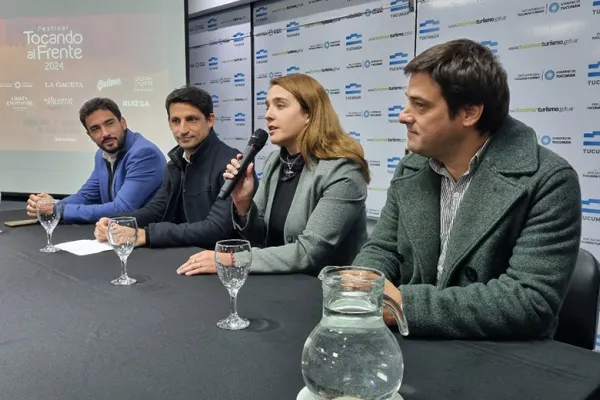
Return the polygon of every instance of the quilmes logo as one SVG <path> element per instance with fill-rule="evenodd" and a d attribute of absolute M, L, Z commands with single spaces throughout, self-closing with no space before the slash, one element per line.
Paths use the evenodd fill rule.
<path fill-rule="evenodd" d="M 410 12 L 409 1 L 410 0 L 392 0 L 390 3 L 390 15 L 392 18 L 399 17 L 406 14 Z"/>
<path fill-rule="evenodd" d="M 419 40 L 425 40 L 434 39 L 439 37 L 440 25 L 440 20 L 429 19 L 419 23 Z"/>
<path fill-rule="evenodd" d="M 265 91 L 260 91 L 256 93 L 256 99 L 257 103 L 261 104 L 265 102 L 267 98 L 267 92 Z"/>
<path fill-rule="evenodd" d="M 496 41 L 488 40 L 484 40 L 486 41 L 482 41 L 481 44 L 489 48 L 493 54 L 497 54 L 498 52 L 498 42 Z"/>
<path fill-rule="evenodd" d="M 399 118 L 400 114 L 404 109 L 404 107 L 400 105 L 394 105 L 390 107 L 388 107 L 388 118 L 390 123 L 399 123 Z"/>
<path fill-rule="evenodd" d="M 592 13 L 594 15 L 600 15 L 600 0 L 594 0 L 592 4 L 593 8 Z"/>
<path fill-rule="evenodd" d="M 260 180 L 258 181 L 262 180 L 263 176 L 263 172 L 258 172 L 257 174 L 257 178 Z"/>
<path fill-rule="evenodd" d="M 218 57 L 210 57 L 208 60 L 209 71 L 210 70 L 214 70 L 218 69 Z"/>
<path fill-rule="evenodd" d="M 262 22 L 267 20 L 268 18 L 268 10 L 266 6 L 260 6 L 255 9 L 255 18 L 256 22 Z"/>
<path fill-rule="evenodd" d="M 345 86 L 345 90 L 346 100 L 357 100 L 361 99 L 361 95 L 362 91 L 361 84 L 355 82 L 351 82 Z"/>
<path fill-rule="evenodd" d="M 120 78 L 108 78 L 106 79 L 97 81 L 97 87 L 98 91 L 101 91 L 108 88 L 116 86 L 121 86 L 122 82 Z"/>
<path fill-rule="evenodd" d="M 358 33 L 350 33 L 352 34 L 346 36 L 345 38 L 346 42 L 346 51 L 352 51 L 361 50 L 362 48 L 362 34 Z"/>
<path fill-rule="evenodd" d="M 401 161 L 401 157 L 396 156 L 396 157 L 387 158 L 387 164 L 388 172 L 392 172 L 393 173 L 396 168 L 397 168 L 400 161 Z"/>
<path fill-rule="evenodd" d="M 583 138 L 583 154 L 600 154 L 600 131 L 593 131 L 584 133 Z"/>
<path fill-rule="evenodd" d="M 395 71 L 402 70 L 404 67 L 408 62 L 408 53 L 400 52 L 396 52 L 398 53 L 391 54 L 389 57 L 389 70 L 391 71 Z"/>
<path fill-rule="evenodd" d="M 255 56 L 256 64 L 260 64 L 267 63 L 268 59 L 268 50 L 263 48 L 257 51 L 256 50 Z"/>
<path fill-rule="evenodd" d="M 243 113 L 239 112 L 234 115 L 234 119 L 235 125 L 240 126 L 244 126 L 246 122 L 246 117 L 245 113 Z"/>
<path fill-rule="evenodd" d="M 355 131 L 352 131 L 348 132 L 350 136 L 354 138 L 358 141 L 360 142 L 360 133 Z"/>
<path fill-rule="evenodd" d="M 593 86 L 600 86 L 600 60 L 599 62 L 591 64 L 588 65 L 588 85 Z"/>
<path fill-rule="evenodd" d="M 211 97 L 212 103 L 213 103 L 213 107 L 218 107 L 219 105 L 219 96 L 215 94 L 214 93 Z"/>
<path fill-rule="evenodd" d="M 218 25 L 217 19 L 214 16 L 207 21 L 207 29 L 210 31 L 216 30 Z"/>
<path fill-rule="evenodd" d="M 234 85 L 237 86 L 245 86 L 245 74 L 240 72 L 235 74 L 234 75 L 233 79 L 234 81 Z"/>
<path fill-rule="evenodd" d="M 299 33 L 300 28 L 299 23 L 295 21 L 291 21 L 286 24 L 286 29 L 287 37 L 289 38 L 299 36 L 300 32 Z"/>
<path fill-rule="evenodd" d="M 291 66 L 286 69 L 287 75 L 299 74 L 300 73 L 300 69 L 298 66 L 292 65 L 294 66 Z"/>

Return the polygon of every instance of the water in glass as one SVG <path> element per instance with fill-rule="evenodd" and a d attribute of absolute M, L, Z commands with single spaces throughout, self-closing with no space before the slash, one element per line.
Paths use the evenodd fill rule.
<path fill-rule="evenodd" d="M 128 276 L 127 271 L 127 261 L 129 256 L 132 252 L 136 244 L 138 236 L 138 225 L 135 217 L 116 217 L 110 219 L 108 225 L 108 240 L 118 256 L 121 262 L 121 273 L 120 277 L 110 282 L 114 285 L 123 286 L 131 285 L 137 282 L 137 280 Z"/>
<path fill-rule="evenodd" d="M 365 268 L 343 267 L 327 267 L 320 274 L 324 294 L 322 319 L 306 340 L 302 356 L 302 373 L 306 386 L 315 399 L 329 399 L 348 398 L 364 400 L 387 400 L 396 395 L 401 385 L 404 369 L 403 356 L 397 339 L 383 321 L 383 304 L 391 307 L 398 321 L 401 334 L 408 335 L 406 323 L 401 307 L 390 298 L 383 294 L 385 277 L 378 271 Z"/>
<path fill-rule="evenodd" d="M 240 317 L 237 312 L 237 296 L 238 292 L 245 282 L 249 274 L 252 260 L 252 256 L 250 243 L 245 240 L 224 240 L 216 243 L 215 250 L 215 263 L 218 276 L 230 295 L 230 315 L 226 318 L 218 322 L 217 326 L 223 329 L 234 330 L 245 329 L 249 324 L 248 320 Z"/>
<path fill-rule="evenodd" d="M 59 249 L 52 244 L 52 235 L 54 230 L 57 226 L 61 218 L 60 209 L 58 205 L 58 201 L 53 199 L 42 199 L 37 201 L 36 206 L 37 217 L 40 223 L 45 230 L 47 235 L 47 246 L 39 250 L 42 252 L 50 253 L 59 251 Z"/>

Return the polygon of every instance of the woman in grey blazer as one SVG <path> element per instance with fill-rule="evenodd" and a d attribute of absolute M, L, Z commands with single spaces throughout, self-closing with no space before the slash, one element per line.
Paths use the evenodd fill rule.
<path fill-rule="evenodd" d="M 252 273 L 278 273 L 301 272 L 316 274 L 326 265 L 350 265 L 367 238 L 365 201 L 370 174 L 361 145 L 343 130 L 327 93 L 320 83 L 310 76 L 297 74 L 273 79 L 266 100 L 266 116 L 271 142 L 281 147 L 269 155 L 263 169 L 263 178 L 254 197 L 253 163 L 231 194 L 233 202 L 233 223 L 236 230 L 252 244 Z M 177 270 L 179 274 L 216 273 L 212 252 L 206 251 L 194 255 Z M 229 180 L 238 172 L 240 155 L 228 165 L 224 177 Z"/>

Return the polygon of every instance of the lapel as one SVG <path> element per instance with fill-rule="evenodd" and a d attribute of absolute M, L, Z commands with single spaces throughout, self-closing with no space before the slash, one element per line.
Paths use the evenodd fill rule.
<path fill-rule="evenodd" d="M 306 225 L 304 220 L 299 220 L 304 212 L 307 203 L 311 205 L 314 192 L 311 188 L 316 184 L 314 177 L 319 161 L 319 160 L 314 159 L 311 164 L 305 164 L 300 175 L 299 180 L 290 207 L 284 226 L 284 235 L 296 236 L 303 231 Z M 293 225 L 296 229 L 290 229 Z M 291 214 L 292 218 L 288 218 Z"/>
<path fill-rule="evenodd" d="M 488 237 L 490 232 L 508 213 L 513 206 L 522 196 L 526 195 L 526 188 L 518 183 L 517 178 L 523 175 L 532 174 L 538 169 L 538 160 L 537 137 L 532 129 L 520 122 L 509 117 L 502 128 L 493 135 L 461 203 L 454 221 L 448 244 L 444 267 L 444 271 L 440 287 L 445 287 L 453 271 L 469 253 L 473 249 L 482 241 Z"/>
<path fill-rule="evenodd" d="M 441 178 L 429 167 L 428 160 L 420 156 L 412 154 L 404 159 L 403 166 L 407 169 L 416 171 L 416 173 L 405 175 L 400 178 L 402 185 L 393 185 L 399 200 L 399 216 L 404 226 L 407 238 L 413 250 L 415 263 L 421 275 L 421 282 L 425 284 L 434 284 L 436 279 L 436 269 L 440 248 L 440 196 Z"/>
<path fill-rule="evenodd" d="M 272 205 L 277 188 L 279 176 L 280 166 L 281 162 L 279 158 L 279 154 L 273 154 L 277 159 L 273 162 L 272 167 L 265 175 L 263 179 L 266 185 L 265 190 L 266 201 L 264 219 L 267 229 L 267 235 L 268 233 L 268 229 L 271 213 Z"/>

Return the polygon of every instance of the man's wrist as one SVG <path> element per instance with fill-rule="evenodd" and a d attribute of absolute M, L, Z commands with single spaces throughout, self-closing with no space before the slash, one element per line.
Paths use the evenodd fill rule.
<path fill-rule="evenodd" d="M 144 228 L 140 228 L 139 230 L 138 228 L 138 233 L 137 246 L 145 246 L 147 243 L 147 233 L 145 229 Z"/>

